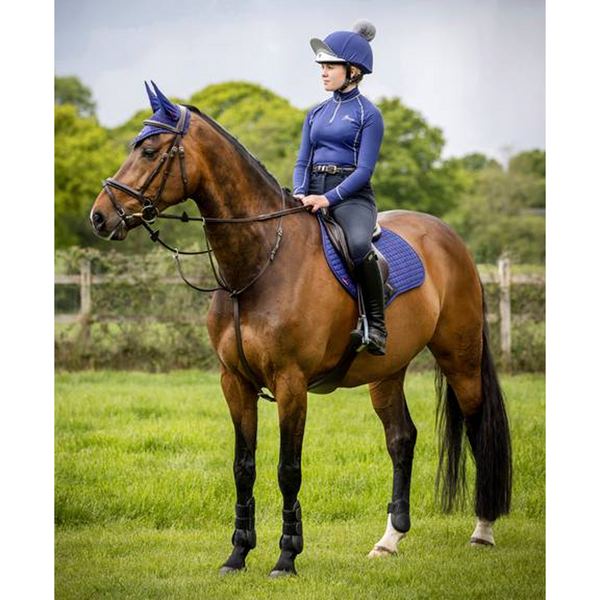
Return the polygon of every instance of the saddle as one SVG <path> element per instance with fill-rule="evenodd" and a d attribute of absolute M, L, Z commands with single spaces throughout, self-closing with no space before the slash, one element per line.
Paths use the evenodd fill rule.
<path fill-rule="evenodd" d="M 334 249 L 339 253 L 351 277 L 355 280 L 354 266 L 350 255 L 346 238 L 343 229 L 332 217 L 327 209 L 323 209 L 323 223 Z M 371 248 L 375 253 L 377 257 L 377 263 L 380 270 L 384 287 L 384 293 L 386 302 L 394 291 L 388 281 L 390 271 L 388 262 L 382 253 L 378 250 L 374 244 L 381 236 L 382 232 L 380 225 L 377 222 L 373 232 Z"/>
<path fill-rule="evenodd" d="M 421 259 L 414 249 L 401 236 L 387 228 L 377 225 L 373 233 L 372 246 L 378 258 L 378 265 L 381 270 L 387 306 L 399 295 L 420 286 L 425 279 L 425 270 Z M 350 257 L 344 233 L 342 229 L 325 210 L 321 210 L 318 214 L 321 231 L 324 251 L 329 267 L 342 287 L 359 302 L 359 316 L 361 313 L 361 298 L 355 283 L 354 267 Z M 336 366 L 331 370 L 308 384 L 308 391 L 318 394 L 327 394 L 335 390 L 341 383 L 357 355 L 357 348 L 350 343 Z M 379 247 L 375 247 L 375 241 Z"/>

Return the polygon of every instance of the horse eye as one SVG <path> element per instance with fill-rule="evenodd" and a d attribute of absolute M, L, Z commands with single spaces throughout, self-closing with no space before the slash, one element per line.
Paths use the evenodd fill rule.
<path fill-rule="evenodd" d="M 149 147 L 142 149 L 142 153 L 144 157 L 150 158 L 156 155 L 156 150 L 152 148 L 147 148 Z"/>

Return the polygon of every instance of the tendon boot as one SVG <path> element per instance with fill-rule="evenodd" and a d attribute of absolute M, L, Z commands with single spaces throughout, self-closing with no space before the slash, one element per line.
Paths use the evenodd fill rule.
<path fill-rule="evenodd" d="M 387 334 L 385 323 L 385 312 L 384 287 L 375 252 L 371 251 L 360 264 L 355 266 L 356 279 L 361 289 L 365 306 L 368 326 L 368 336 L 367 349 L 369 353 L 380 356 L 385 354 Z M 356 328 L 351 334 L 351 343 L 355 346 L 358 339 L 362 340 L 362 332 Z"/>
<path fill-rule="evenodd" d="M 235 511 L 236 516 L 235 523 L 235 528 L 232 538 L 233 549 L 232 553 L 228 559 L 221 567 L 218 575 L 222 577 L 230 573 L 245 570 L 246 566 L 245 562 L 247 554 L 255 547 L 257 542 L 255 526 L 255 501 L 253 496 L 244 504 L 235 504 Z"/>
<path fill-rule="evenodd" d="M 289 510 L 284 509 L 282 512 L 283 520 L 283 530 L 279 545 L 281 552 L 280 556 L 276 565 L 270 573 L 271 578 L 287 575 L 297 575 L 294 562 L 297 555 L 301 553 L 303 549 L 302 513 L 299 501 L 296 499 L 293 508 Z"/>

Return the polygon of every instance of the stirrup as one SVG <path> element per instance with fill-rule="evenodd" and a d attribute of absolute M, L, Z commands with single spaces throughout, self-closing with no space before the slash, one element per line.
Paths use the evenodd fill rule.
<path fill-rule="evenodd" d="M 384 333 L 379 330 L 375 328 L 371 328 L 371 332 L 375 332 L 375 335 L 371 334 L 369 337 L 369 341 L 367 347 L 367 351 L 371 354 L 377 356 L 384 356 L 386 352 L 387 333 Z M 380 338 L 377 334 L 380 334 Z"/>
<path fill-rule="evenodd" d="M 357 353 L 367 348 L 369 341 L 369 328 L 367 318 L 365 314 L 360 314 L 358 320 L 356 328 L 350 332 L 350 344 Z"/>

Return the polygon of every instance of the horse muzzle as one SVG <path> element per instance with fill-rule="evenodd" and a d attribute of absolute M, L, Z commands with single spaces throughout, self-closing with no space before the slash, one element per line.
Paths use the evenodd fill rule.
<path fill-rule="evenodd" d="M 125 239 L 130 228 L 125 219 L 118 214 L 117 219 L 107 218 L 103 212 L 99 210 L 93 210 L 90 214 L 90 223 L 95 234 L 99 237 L 109 240 L 121 241 Z"/>

